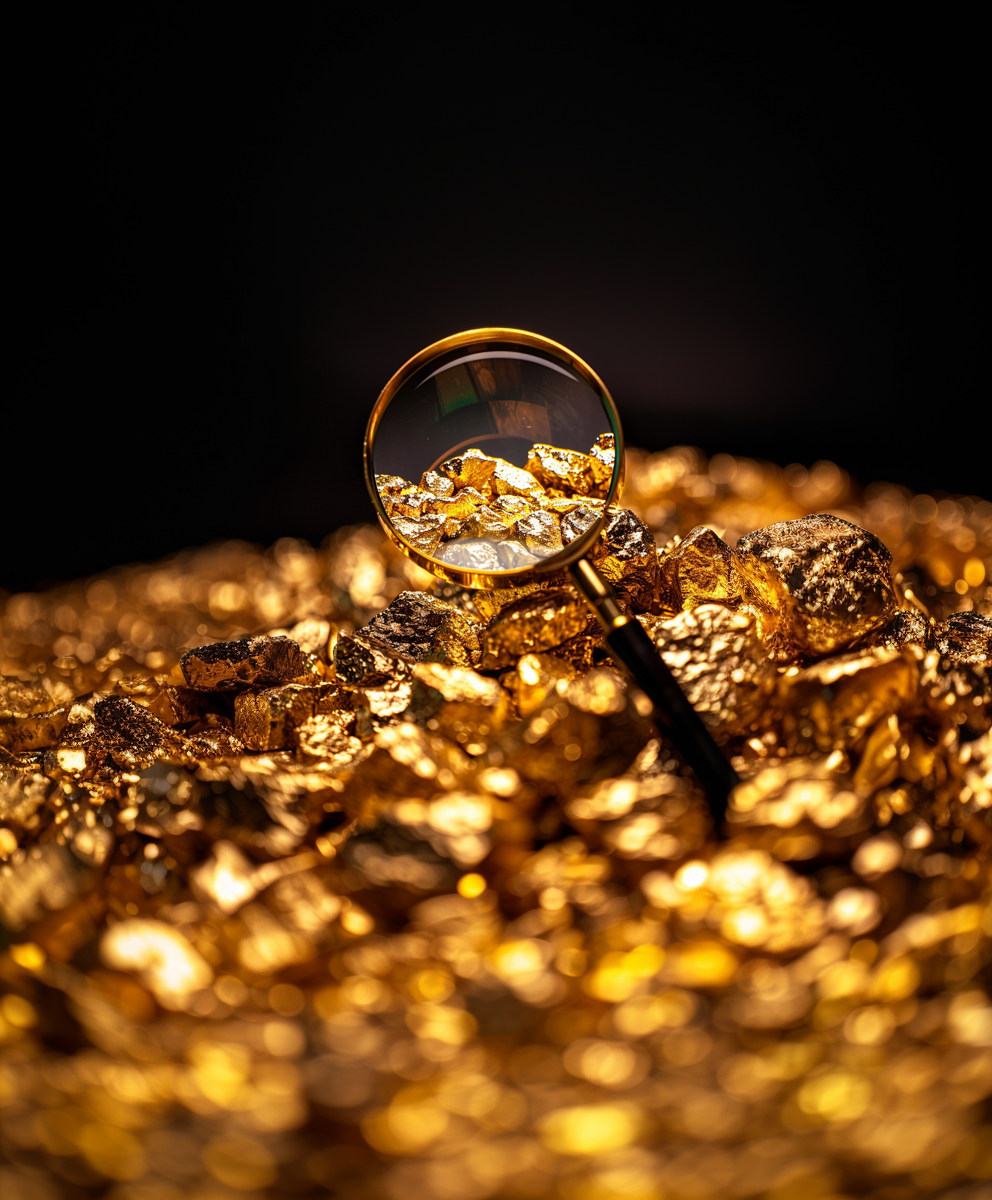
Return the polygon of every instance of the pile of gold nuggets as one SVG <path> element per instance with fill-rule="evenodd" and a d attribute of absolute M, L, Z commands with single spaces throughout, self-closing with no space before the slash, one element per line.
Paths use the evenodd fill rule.
<path fill-rule="evenodd" d="M 538 443 L 528 453 L 525 469 L 473 448 L 425 472 L 418 484 L 397 476 L 378 474 L 374 479 L 387 516 L 405 541 L 423 554 L 462 569 L 488 573 L 524 568 L 558 553 L 601 519 L 615 467 L 615 437 L 611 432 L 599 436 L 588 454 Z"/>
<path fill-rule="evenodd" d="M 650 705 L 609 660 L 599 629 L 565 575 L 507 591 L 470 591 L 432 579 L 369 526 L 340 530 L 318 549 L 287 538 L 267 550 L 230 542 L 35 593 L 3 597 L 0 635 L 0 1191 L 7 1200 L 253 1200 L 327 1196 L 348 1200 L 832 1200 L 986 1199 L 992 1185 L 992 1004 L 992 733 L 992 503 L 972 497 L 916 495 L 888 483 L 859 490 L 834 463 L 781 467 L 683 448 L 628 455 L 624 507 L 611 508 L 593 559 L 649 633 L 741 777 L 722 837 L 712 827 L 704 795 L 652 724 Z M 431 492 L 436 504 L 471 486 L 485 500 L 463 516 L 394 494 L 394 519 L 432 524 L 513 510 L 521 546 L 595 510 L 605 446 L 530 489 L 502 489 L 480 453 L 465 470 L 487 477 Z"/>

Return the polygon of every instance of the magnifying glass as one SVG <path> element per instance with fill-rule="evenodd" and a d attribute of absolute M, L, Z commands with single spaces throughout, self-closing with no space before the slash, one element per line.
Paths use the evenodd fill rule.
<path fill-rule="evenodd" d="M 560 344 L 532 332 L 494 327 L 464 331 L 432 344 L 405 363 L 386 384 L 373 409 L 366 432 L 364 458 L 367 485 L 385 533 L 403 553 L 440 578 L 472 588 L 506 588 L 540 580 L 565 569 L 602 624 L 608 648 L 654 704 L 656 723 L 693 769 L 706 790 L 718 827 L 726 808 L 728 793 L 739 781 L 636 618 L 624 614 L 611 587 L 588 557 L 606 522 L 608 509 L 619 498 L 624 466 L 622 431 L 616 407 L 604 383 L 582 359 Z"/>

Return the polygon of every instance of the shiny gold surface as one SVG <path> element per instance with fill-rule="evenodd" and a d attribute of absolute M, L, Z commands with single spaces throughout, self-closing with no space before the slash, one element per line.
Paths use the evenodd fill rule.
<path fill-rule="evenodd" d="M 889 484 L 858 490 L 833 463 L 787 468 L 678 448 L 656 454 L 628 452 L 627 511 L 611 505 L 591 556 L 616 591 L 625 618 L 642 622 L 739 772 L 727 841 L 712 839 L 704 799 L 650 724 L 650 706 L 619 675 L 567 575 L 492 592 L 439 583 L 370 526 L 341 530 L 318 549 L 287 539 L 264 551 L 236 542 L 2 601 L 0 627 L 0 1192 L 17 1200 L 251 1200 L 333 1196 L 353 1200 L 827 1200 L 982 1200 L 990 1185 L 992 874 L 991 503 L 974 497 L 916 496 Z"/>

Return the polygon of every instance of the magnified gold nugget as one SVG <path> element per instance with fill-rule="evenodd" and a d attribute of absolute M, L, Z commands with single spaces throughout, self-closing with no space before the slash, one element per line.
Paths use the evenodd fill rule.
<path fill-rule="evenodd" d="M 652 724 L 649 704 L 620 674 L 567 575 L 492 592 L 437 582 L 366 526 L 339 531 L 318 549 L 286 539 L 265 552 L 234 542 L 4 601 L 0 618 L 0 1139 L 4 1196 L 177 1200 L 181 1196 L 443 1197 L 447 1200 L 788 1200 L 808 1196 L 978 1200 L 990 1187 L 992 852 L 992 503 L 974 497 L 916 496 L 889 484 L 858 490 L 834 464 L 787 468 L 683 448 L 628 455 L 624 508 L 610 507 L 592 557 L 631 620 L 640 621 L 743 780 L 732 798 L 728 838 L 717 843 L 699 786 Z M 536 437 L 525 468 L 469 448 L 414 480 L 379 481 L 389 518 L 427 555 L 459 552 L 488 572 L 550 555 L 599 521 L 614 463 L 608 437 L 585 453 L 557 449 Z"/>
<path fill-rule="evenodd" d="M 375 475 L 376 486 L 388 517 L 404 538 L 419 551 L 465 569 L 493 572 L 523 567 L 556 554 L 599 520 L 615 464 L 614 435 L 600 434 L 588 454 L 536 443 L 527 455 L 526 469 L 473 447 L 425 472 L 418 484 L 392 475 Z M 655 567 L 651 545 L 651 567 Z"/>

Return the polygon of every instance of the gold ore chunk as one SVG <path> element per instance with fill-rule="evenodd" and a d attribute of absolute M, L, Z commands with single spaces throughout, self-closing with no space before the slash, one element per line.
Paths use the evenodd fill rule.
<path fill-rule="evenodd" d="M 595 488 L 589 494 L 605 499 L 608 494 L 610 482 L 614 471 L 616 454 L 615 449 L 615 435 L 611 433 L 603 433 L 597 437 L 589 452 L 590 466 Z"/>
<path fill-rule="evenodd" d="M 450 498 L 456 492 L 456 485 L 453 480 L 437 471 L 432 470 L 424 473 L 421 478 L 421 488 L 438 498 Z"/>
<path fill-rule="evenodd" d="M 689 700 L 719 742 L 746 730 L 760 715 L 767 697 L 773 690 L 777 677 L 776 668 L 769 662 L 751 616 L 708 603 L 668 619 L 648 615 L 639 618 Z"/>
<path fill-rule="evenodd" d="M 497 461 L 476 448 L 471 448 L 460 455 L 449 459 L 439 465 L 436 469 L 437 473 L 453 482 L 456 488 L 473 487 L 487 496 L 492 496 L 490 481 L 497 466 Z"/>
<path fill-rule="evenodd" d="M 791 633 L 799 653 L 817 655 L 834 652 L 884 625 L 894 615 L 898 603 L 891 572 L 891 554 L 877 537 L 854 524 L 836 516 L 821 513 L 768 526 L 740 539 L 736 548 L 747 564 L 749 560 L 771 566 L 782 580 L 793 604 Z"/>
<path fill-rule="evenodd" d="M 183 762 L 187 756 L 186 739 L 133 701 L 121 696 L 110 696 L 96 703 L 94 709 L 96 740 L 103 745 L 117 764 L 126 769 L 146 767 L 161 757 Z"/>
<path fill-rule="evenodd" d="M 247 685 L 264 686 L 298 679 L 309 671 L 309 663 L 296 643 L 285 637 L 256 636 L 237 641 L 219 642 L 190 650 L 180 658 L 180 667 L 189 686 L 198 690 L 233 690 Z"/>
<path fill-rule="evenodd" d="M 391 519 L 393 526 L 403 539 L 426 556 L 434 555 L 445 531 L 448 518 L 442 514 L 429 512 L 418 518 L 395 516 Z"/>
<path fill-rule="evenodd" d="M 486 506 L 488 502 L 487 498 L 474 487 L 465 487 L 448 496 L 428 497 L 429 502 L 426 507 L 426 511 L 442 514 L 457 521 L 462 521 L 470 516 L 477 510 Z"/>
<path fill-rule="evenodd" d="M 287 684 L 259 691 L 247 690 L 236 695 L 234 706 L 235 715 L 234 732 L 251 751 L 268 751 L 291 747 L 297 743 L 296 729 L 309 719 L 317 715 L 333 717 L 342 728 L 354 723 L 353 700 L 351 695 L 335 684 L 326 683 L 314 686 Z"/>
<path fill-rule="evenodd" d="M 573 493 L 584 496 L 597 494 L 597 487 L 590 457 L 580 452 L 538 443 L 528 452 L 527 469 L 545 488 L 553 488 L 565 493 Z"/>
<path fill-rule="evenodd" d="M 647 611 L 654 601 L 658 572 L 658 559 L 654 536 L 646 524 L 629 510 L 611 507 L 608 511 L 604 531 L 591 553 L 591 559 L 613 586 L 620 598 L 627 601 L 635 611 Z"/>
<path fill-rule="evenodd" d="M 514 517 L 487 504 L 474 510 L 462 524 L 459 533 L 461 537 L 474 539 L 485 538 L 501 539 L 507 537 Z"/>
<path fill-rule="evenodd" d="M 468 667 L 478 661 L 480 650 L 479 637 L 480 623 L 460 609 L 426 593 L 408 591 L 400 594 L 360 632 L 365 638 L 399 657 L 414 661 L 434 659 Z"/>
<path fill-rule="evenodd" d="M 502 459 L 496 459 L 496 466 L 491 479 L 492 490 L 496 496 L 513 496 L 526 497 L 536 501 L 544 495 L 545 489 L 532 472 L 515 466 Z"/>
<path fill-rule="evenodd" d="M 490 624 L 482 639 L 482 668 L 491 669 L 509 665 L 523 654 L 544 651 L 561 644 L 585 631 L 590 619 L 589 610 L 573 591 L 563 589 L 537 590 L 511 603 L 500 611 Z"/>
<path fill-rule="evenodd" d="M 551 513 L 537 510 L 517 520 L 512 528 L 518 541 L 531 553 L 543 557 L 549 557 L 562 551 L 563 545 L 561 530 L 557 519 Z"/>
<path fill-rule="evenodd" d="M 989 666 L 992 662 L 992 619 L 974 611 L 962 611 L 950 615 L 939 630 L 937 637 L 940 653 L 954 662 Z"/>
<path fill-rule="evenodd" d="M 418 489 L 415 483 L 402 477 L 385 474 L 376 474 L 375 479 L 376 486 L 381 495 L 388 493 L 394 495 L 414 492 Z"/>
<path fill-rule="evenodd" d="M 752 594 L 749 582 L 744 576 L 741 561 L 732 548 L 707 527 L 697 526 L 667 552 L 659 552 L 659 600 L 662 608 L 678 611 L 694 608 L 702 604 L 718 603 L 736 609 Z"/>
<path fill-rule="evenodd" d="M 425 661 L 413 667 L 413 685 L 409 708 L 404 715 L 406 719 L 459 743 L 471 754 L 481 754 L 486 748 L 486 740 L 504 728 L 510 709 L 507 693 L 497 680 L 483 676 L 470 669 Z"/>
<path fill-rule="evenodd" d="M 587 532 L 602 516 L 602 507 L 596 507 L 591 504 L 580 504 L 561 517 L 560 529 L 563 542 L 567 544 L 575 540 Z"/>

